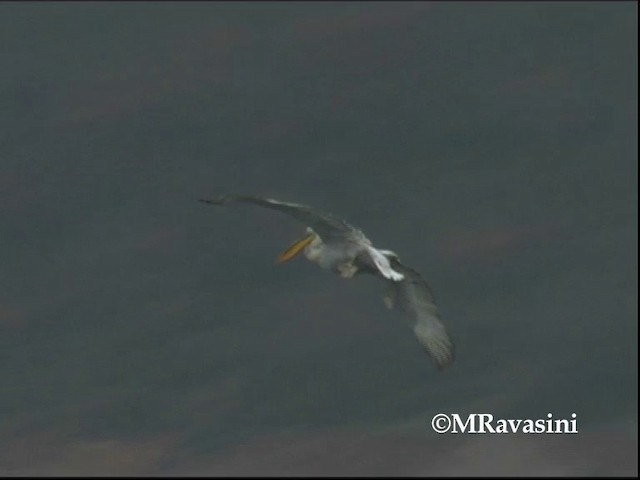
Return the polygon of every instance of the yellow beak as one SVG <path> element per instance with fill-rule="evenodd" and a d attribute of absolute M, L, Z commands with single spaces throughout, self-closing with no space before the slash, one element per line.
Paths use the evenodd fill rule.
<path fill-rule="evenodd" d="M 304 248 L 312 242 L 315 237 L 315 234 L 308 234 L 308 235 L 297 241 L 289 247 L 276 258 L 276 264 L 280 264 L 286 262 L 290 260 L 300 253 Z"/>

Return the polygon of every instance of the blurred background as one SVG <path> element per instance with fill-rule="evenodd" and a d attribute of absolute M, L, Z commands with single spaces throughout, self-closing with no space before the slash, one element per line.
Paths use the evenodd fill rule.
<path fill-rule="evenodd" d="M 637 475 L 637 2 L 501 3 L 313 3 L 0 3 L 0 276 L 0 473 L 6 475 L 500 475 Z M 378 247 L 393 249 L 431 283 L 448 329 L 457 346 L 456 364 L 438 373 L 401 316 L 382 305 L 383 284 L 372 277 L 344 281 L 300 259 L 276 268 L 273 259 L 305 229 L 279 213 L 248 206 L 219 209 L 196 202 L 196 198 L 234 192 L 270 196 L 333 212 L 361 228 Z M 429 426 L 433 414 L 491 413 L 497 418 L 568 418 L 576 412 L 579 435 L 436 435 Z"/>

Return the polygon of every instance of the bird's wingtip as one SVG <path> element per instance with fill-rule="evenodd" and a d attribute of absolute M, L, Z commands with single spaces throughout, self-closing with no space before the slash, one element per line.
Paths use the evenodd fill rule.
<path fill-rule="evenodd" d="M 433 352 L 429 352 L 427 349 L 427 352 L 434 360 L 439 371 L 443 371 L 447 369 L 454 363 L 456 355 L 455 354 L 455 347 L 453 344 L 449 344 L 448 350 L 444 353 L 438 356 L 432 355 Z"/>

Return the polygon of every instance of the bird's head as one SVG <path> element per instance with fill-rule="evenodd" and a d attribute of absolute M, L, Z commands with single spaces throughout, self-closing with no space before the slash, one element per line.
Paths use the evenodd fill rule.
<path fill-rule="evenodd" d="M 309 245 L 310 245 L 317 236 L 313 230 L 309 227 L 307 227 L 305 232 L 305 236 L 298 240 L 290 246 L 278 256 L 276 260 L 276 264 L 281 264 L 286 262 L 292 259 L 305 249 Z"/>

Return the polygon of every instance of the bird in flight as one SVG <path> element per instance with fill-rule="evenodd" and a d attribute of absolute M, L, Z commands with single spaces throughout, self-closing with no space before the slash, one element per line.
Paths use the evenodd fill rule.
<path fill-rule="evenodd" d="M 277 257 L 277 263 L 283 263 L 290 260 L 302 252 L 307 259 L 345 278 L 351 278 L 360 273 L 371 274 L 383 279 L 388 285 L 388 290 L 384 297 L 384 303 L 389 308 L 399 305 L 409 319 L 414 332 L 418 340 L 441 371 L 454 361 L 454 346 L 442 322 L 430 287 L 419 273 L 401 263 L 397 254 L 392 251 L 375 248 L 367 237 L 358 229 L 332 214 L 318 212 L 304 205 L 251 196 L 237 195 L 225 195 L 212 199 L 198 199 L 204 203 L 221 206 L 237 202 L 253 204 L 285 213 L 307 226 L 305 236 L 293 244 Z"/>

